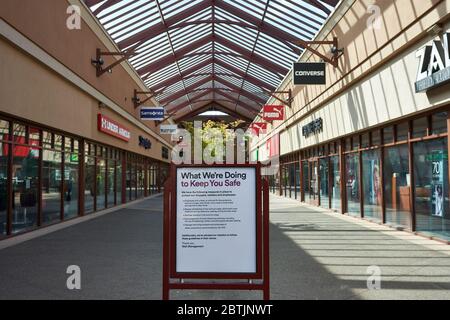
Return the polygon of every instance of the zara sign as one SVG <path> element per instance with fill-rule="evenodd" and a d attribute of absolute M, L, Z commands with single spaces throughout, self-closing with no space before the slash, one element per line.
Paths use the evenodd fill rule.
<path fill-rule="evenodd" d="M 450 82 L 450 30 L 444 34 L 440 40 L 433 40 L 431 43 L 420 49 L 416 53 L 416 57 L 419 58 L 419 66 L 417 74 L 417 79 L 415 85 L 416 93 L 426 91 L 449 82 Z"/>

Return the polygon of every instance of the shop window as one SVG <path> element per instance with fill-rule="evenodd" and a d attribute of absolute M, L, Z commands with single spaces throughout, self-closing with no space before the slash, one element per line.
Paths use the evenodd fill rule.
<path fill-rule="evenodd" d="M 318 149 L 318 156 L 320 157 L 324 156 L 324 146 L 320 146 Z"/>
<path fill-rule="evenodd" d="M 427 117 L 423 117 L 413 121 L 413 138 L 421 138 L 426 136 L 427 135 L 428 127 L 428 119 Z"/>
<path fill-rule="evenodd" d="M 310 184 L 309 179 L 309 165 L 308 161 L 302 161 L 302 179 L 304 195 L 303 194 L 305 202 L 309 203 Z"/>
<path fill-rule="evenodd" d="M 116 202 L 117 204 L 121 204 L 122 202 L 122 165 L 120 161 L 118 161 L 116 167 Z"/>
<path fill-rule="evenodd" d="M 354 136 L 352 139 L 352 150 L 358 150 L 360 147 L 360 141 L 359 136 Z"/>
<path fill-rule="evenodd" d="M 18 143 L 25 144 L 26 131 L 26 127 L 25 126 L 20 124 L 14 123 L 13 128 L 14 141 Z"/>
<path fill-rule="evenodd" d="M 30 127 L 29 130 L 29 144 L 36 146 L 38 146 L 41 144 L 40 141 L 40 130 L 36 128 Z"/>
<path fill-rule="evenodd" d="M 43 147 L 46 148 L 51 149 L 52 147 L 52 133 L 45 131 L 43 131 Z"/>
<path fill-rule="evenodd" d="M 9 132 L 9 122 L 4 120 L 1 120 L 0 118 L 0 140 L 11 140 Z"/>
<path fill-rule="evenodd" d="M 411 198 L 410 187 L 409 158 L 409 150 L 408 145 L 404 144 L 402 145 L 386 148 L 384 152 L 384 184 L 384 193 L 386 212 L 386 223 L 394 226 L 398 226 L 403 228 L 410 229 L 411 221 L 411 207 L 410 203 Z"/>
<path fill-rule="evenodd" d="M 331 184 L 330 188 L 331 204 L 331 208 L 338 211 L 341 209 L 341 196 L 340 191 L 341 187 L 341 183 L 339 163 L 339 156 L 333 156 L 331 157 L 330 158 L 330 172 L 331 176 L 330 178 Z"/>
<path fill-rule="evenodd" d="M 8 191 L 7 187 L 8 175 L 8 156 L 9 152 L 10 144 L 6 143 L 0 143 L 0 151 L 1 149 L 0 158 L 0 237 L 7 235 L 7 212 L 8 204 L 7 200 L 8 196 L 7 197 Z M 0 125 L 2 125 L 1 120 Z"/>
<path fill-rule="evenodd" d="M 301 163 L 297 162 L 295 164 L 295 185 L 296 199 L 300 199 L 301 198 L 300 177 L 300 164 Z"/>
<path fill-rule="evenodd" d="M 63 136 L 58 134 L 55 134 L 55 138 L 54 147 L 56 150 L 63 150 L 64 143 L 63 138 Z"/>
<path fill-rule="evenodd" d="M 380 159 L 379 150 L 371 150 L 362 152 L 362 176 L 363 186 L 362 193 L 364 197 L 364 217 L 366 217 L 380 222 L 382 218 L 382 201 L 381 197 L 382 193 L 381 188 L 381 180 Z"/>
<path fill-rule="evenodd" d="M 381 137 L 380 130 L 376 130 L 371 132 L 371 145 L 374 146 L 379 146 L 381 143 Z"/>
<path fill-rule="evenodd" d="M 448 113 L 446 112 L 441 112 L 432 115 L 432 134 L 439 134 L 446 133 L 447 131 L 447 123 Z"/>
<path fill-rule="evenodd" d="M 69 138 L 70 137 L 65 137 L 64 142 L 64 151 L 68 153 L 69 153 L 73 151 L 73 139 Z"/>
<path fill-rule="evenodd" d="M 135 163 L 127 163 L 127 189 L 128 199 L 131 200 L 135 200 L 136 198 L 136 168 L 134 164 Z"/>
<path fill-rule="evenodd" d="M 97 193 L 96 204 L 96 208 L 97 210 L 101 210 L 105 208 L 106 206 L 105 195 L 106 187 L 106 165 L 105 160 L 101 159 L 97 159 L 97 166 L 96 185 Z"/>
<path fill-rule="evenodd" d="M 96 155 L 101 157 L 105 154 L 104 151 L 105 151 L 104 147 L 100 146 L 97 145 L 96 148 Z"/>
<path fill-rule="evenodd" d="M 288 169 L 289 167 L 289 179 L 290 197 L 294 199 L 296 198 L 296 176 L 295 167 L 295 163 L 290 163 Z"/>
<path fill-rule="evenodd" d="M 74 139 L 73 142 L 73 152 L 75 153 L 79 153 L 79 141 L 76 139 Z"/>
<path fill-rule="evenodd" d="M 143 198 L 144 196 L 145 181 L 144 172 L 142 166 L 138 165 L 137 168 L 137 198 Z"/>
<path fill-rule="evenodd" d="M 79 155 L 76 153 L 65 153 L 65 160 L 64 185 L 63 189 L 64 193 L 64 218 L 69 219 L 78 216 L 79 209 L 78 211 L 79 179 Z"/>
<path fill-rule="evenodd" d="M 347 211 L 349 215 L 356 216 L 361 216 L 360 207 L 360 198 L 359 175 L 359 157 L 358 153 L 352 153 L 346 155 L 345 160 L 346 161 L 345 166 L 346 170 L 345 175 L 345 180 L 347 200 Z"/>
<path fill-rule="evenodd" d="M 115 202 L 115 163 L 117 163 L 113 160 L 108 160 L 107 177 L 107 206 L 110 207 L 114 206 Z"/>
<path fill-rule="evenodd" d="M 320 184 L 320 206 L 324 208 L 329 208 L 329 173 L 328 158 L 324 158 L 319 160 L 319 172 L 320 178 L 319 176 Z"/>
<path fill-rule="evenodd" d="M 334 142 L 332 143 L 330 143 L 330 154 L 333 154 L 337 153 L 336 150 L 336 143 Z"/>
<path fill-rule="evenodd" d="M 408 138 L 409 128 L 409 126 L 408 122 L 404 122 L 398 125 L 397 126 L 397 136 L 396 141 L 406 141 Z"/>
<path fill-rule="evenodd" d="M 13 155 L 13 175 L 12 179 L 13 183 L 13 212 L 12 229 L 13 233 L 19 233 L 36 227 L 37 224 L 39 178 L 39 149 L 28 147 L 14 146 Z"/>
<path fill-rule="evenodd" d="M 288 188 L 289 178 L 289 173 L 286 165 L 284 163 L 281 167 L 281 175 L 282 173 L 281 180 L 281 194 L 286 197 L 287 196 L 289 192 Z"/>
<path fill-rule="evenodd" d="M 443 138 L 429 141 L 418 142 L 413 145 L 414 149 L 414 172 L 415 192 L 414 196 L 416 216 L 416 230 L 443 238 L 449 240 L 450 238 L 450 210 L 448 194 L 448 153 L 447 138 Z"/>
<path fill-rule="evenodd" d="M 394 127 L 392 126 L 384 128 L 383 129 L 383 143 L 385 144 L 389 144 L 394 142 Z"/>
<path fill-rule="evenodd" d="M 84 197 L 85 207 L 85 212 L 86 214 L 94 212 L 95 190 L 95 157 L 87 156 L 85 160 L 85 193 Z"/>
<path fill-rule="evenodd" d="M 361 136 L 361 148 L 368 148 L 370 145 L 370 138 L 369 133 L 366 133 Z"/>
<path fill-rule="evenodd" d="M 62 161 L 61 152 L 43 149 L 43 159 L 42 166 L 43 170 L 42 181 L 42 220 L 43 224 L 50 224 L 60 220 L 61 204 L 61 190 L 62 182 L 61 165 Z"/>

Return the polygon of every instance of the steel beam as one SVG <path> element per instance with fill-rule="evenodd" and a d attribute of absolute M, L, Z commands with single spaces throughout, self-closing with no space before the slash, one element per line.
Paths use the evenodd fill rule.
<path fill-rule="evenodd" d="M 169 101 L 174 101 L 180 98 L 185 95 L 191 90 L 195 89 L 213 80 L 215 78 L 212 76 L 208 76 L 208 77 L 190 85 L 183 90 L 177 92 L 158 101 L 162 104 L 166 104 L 171 102 Z"/>
<path fill-rule="evenodd" d="M 208 35 L 203 37 L 180 49 L 172 54 L 165 56 L 146 66 L 138 70 L 138 74 L 142 76 L 147 73 L 153 73 L 161 69 L 183 57 L 184 55 L 189 53 L 197 48 L 209 43 L 214 40 L 213 35 Z"/>
<path fill-rule="evenodd" d="M 256 63 L 277 74 L 286 75 L 288 72 L 290 70 L 256 53 L 252 53 L 250 50 L 246 49 L 235 43 L 219 35 L 215 35 L 214 40 L 218 43 L 232 50 L 241 54 L 248 60 L 252 62 Z M 298 39 L 295 40 L 298 41 Z"/>
<path fill-rule="evenodd" d="M 166 19 L 166 27 L 164 24 L 160 23 L 154 26 L 148 28 L 118 43 L 119 48 L 125 48 L 130 46 L 139 42 L 145 41 L 167 31 L 167 27 L 168 28 L 185 19 L 190 17 L 195 14 L 211 6 L 213 2 L 212 0 L 205 0 L 186 9 Z"/>
<path fill-rule="evenodd" d="M 184 71 L 179 76 L 178 74 L 159 83 L 155 85 L 150 88 L 151 90 L 155 91 L 161 88 L 167 87 L 176 83 L 182 80 L 183 78 L 188 76 L 214 62 L 212 58 L 209 59 L 204 61 L 196 65 L 189 68 Z"/>
<path fill-rule="evenodd" d="M 240 93 L 244 96 L 245 96 L 251 100 L 263 104 L 267 101 L 266 100 L 249 92 L 243 91 Z M 220 78 L 216 78 L 216 81 L 232 89 L 239 91 L 242 89 L 239 87 L 225 80 Z"/>

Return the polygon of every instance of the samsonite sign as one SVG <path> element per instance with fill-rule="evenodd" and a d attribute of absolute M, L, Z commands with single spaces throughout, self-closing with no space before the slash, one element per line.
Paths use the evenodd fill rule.
<path fill-rule="evenodd" d="M 160 121 L 164 119 L 164 116 L 165 112 L 163 107 L 142 107 L 140 110 L 140 119 L 146 121 L 144 120 L 149 120 Z"/>
<path fill-rule="evenodd" d="M 129 130 L 128 129 L 117 122 L 109 118 L 104 115 L 99 113 L 98 116 L 98 130 L 106 134 L 110 135 L 127 142 L 130 140 L 131 134 Z"/>
<path fill-rule="evenodd" d="M 419 66 L 415 86 L 416 93 L 426 91 L 449 82 L 450 82 L 450 29 L 438 40 L 434 40 L 430 43 L 416 52 L 416 56 L 419 60 Z"/>
<path fill-rule="evenodd" d="M 293 70 L 293 81 L 294 85 L 326 85 L 326 64 L 321 62 L 317 63 L 308 62 L 306 63 L 303 62 L 299 63 L 294 63 Z"/>
<path fill-rule="evenodd" d="M 265 105 L 263 108 L 263 120 L 271 122 L 271 121 L 278 120 L 284 120 L 284 106 L 280 105 Z"/>

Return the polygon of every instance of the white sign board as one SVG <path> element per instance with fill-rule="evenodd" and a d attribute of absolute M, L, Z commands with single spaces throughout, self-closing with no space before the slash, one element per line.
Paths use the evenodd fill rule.
<path fill-rule="evenodd" d="M 160 125 L 160 134 L 176 134 L 178 131 L 178 126 L 176 125 Z"/>
<path fill-rule="evenodd" d="M 177 168 L 176 183 L 176 272 L 183 273 L 187 272 L 222 273 L 256 273 L 256 167 L 232 167 L 184 168 Z"/>

